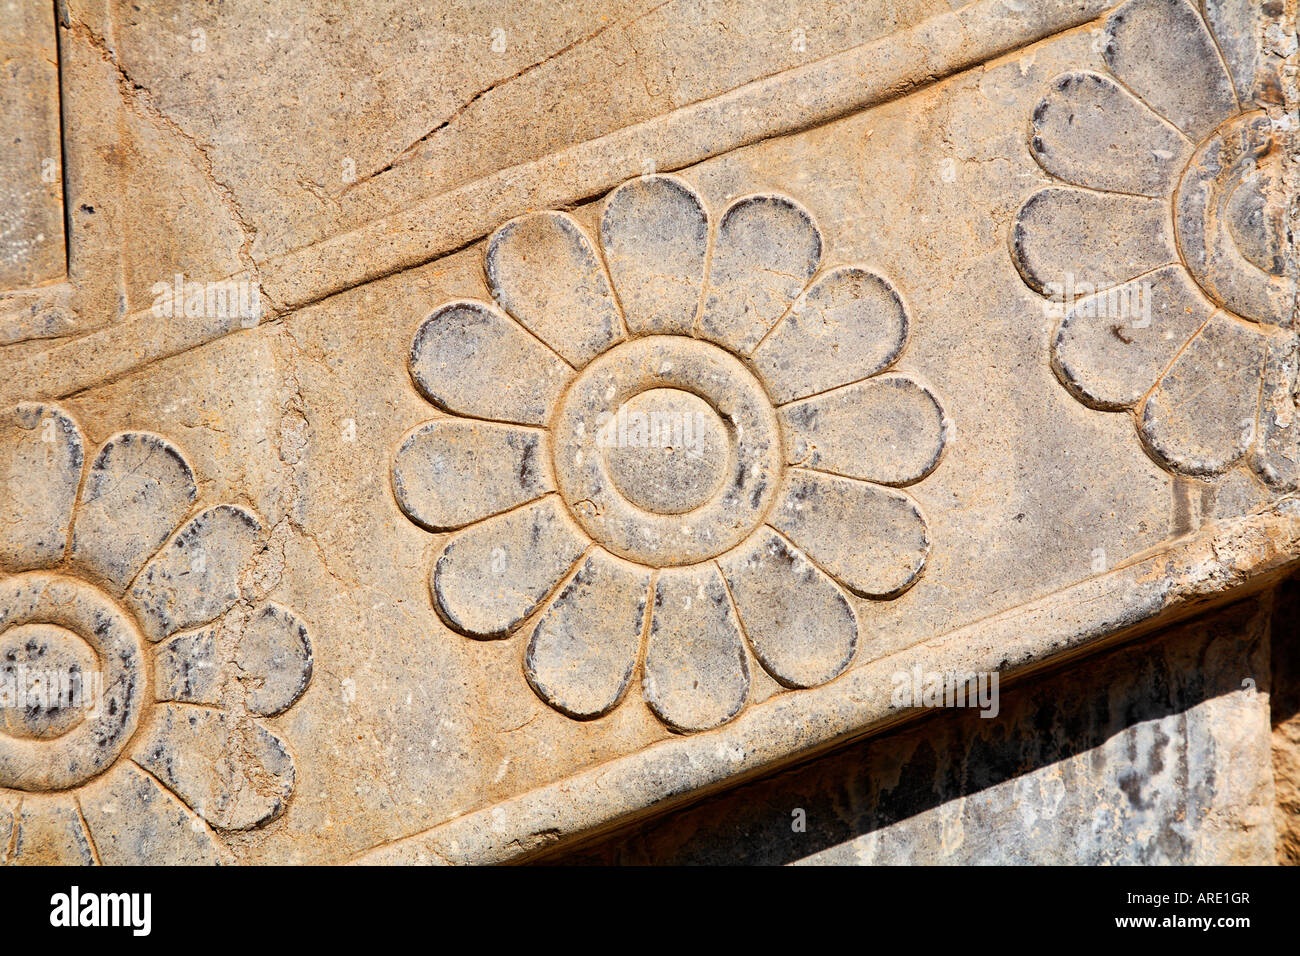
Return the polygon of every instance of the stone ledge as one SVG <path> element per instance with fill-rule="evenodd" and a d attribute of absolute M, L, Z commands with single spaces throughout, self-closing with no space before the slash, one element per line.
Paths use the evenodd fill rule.
<path fill-rule="evenodd" d="M 875 734 L 921 714 L 920 708 L 897 708 L 889 702 L 893 674 L 918 666 L 927 671 L 997 671 L 1002 680 L 1018 680 L 1261 590 L 1300 565 L 1300 504 L 1288 497 L 1266 511 L 1213 525 L 1202 533 L 1138 557 L 1106 573 L 856 669 L 823 687 L 772 699 L 712 733 L 670 740 L 369 851 L 353 861 L 360 864 L 493 864 L 523 861 L 567 843 L 585 840 L 648 815 L 660 813 L 857 738 Z"/>

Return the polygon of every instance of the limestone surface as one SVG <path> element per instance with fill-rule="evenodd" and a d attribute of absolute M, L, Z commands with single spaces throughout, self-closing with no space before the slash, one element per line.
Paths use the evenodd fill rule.
<path fill-rule="evenodd" d="M 11 410 L 4 419 L 4 474 L 10 476 L 5 521 L 10 540 L 0 581 L 0 677 L 5 695 L 4 732 L 0 737 L 0 775 L 11 831 L 4 858 L 15 863 L 111 863 L 216 862 L 219 857 L 214 830 L 244 830 L 264 825 L 284 811 L 296 781 L 292 758 L 283 740 L 255 719 L 285 711 L 306 691 L 312 671 L 312 647 L 306 628 L 292 612 L 270 603 L 238 610 L 248 599 L 240 585 L 262 544 L 259 519 L 239 505 L 218 505 L 195 512 L 196 484 L 192 467 L 178 448 L 157 434 L 124 431 L 109 437 L 86 466 L 85 441 L 77 422 L 57 406 L 28 403 Z M 203 629 L 221 617 L 221 627 Z"/>
<path fill-rule="evenodd" d="M 635 303 L 652 286 L 686 291 L 684 318 L 624 316 L 593 241 L 570 215 L 551 212 L 526 215 L 499 228 L 486 244 L 484 270 L 497 303 L 463 302 L 440 307 L 418 328 L 411 350 L 411 376 L 426 398 L 458 419 L 454 445 L 438 421 L 419 426 L 393 459 L 393 487 L 411 520 L 437 530 L 455 530 L 434 562 L 430 587 L 442 619 L 469 637 L 507 638 L 540 614 L 524 660 L 530 683 L 548 703 L 571 716 L 600 717 L 620 702 L 637 659 L 642 659 L 642 693 L 653 712 L 675 731 L 703 731 L 735 718 L 750 696 L 746 637 L 761 665 L 786 686 L 812 686 L 833 679 L 851 663 L 859 626 L 845 593 L 893 597 L 917 581 L 930 546 L 926 518 L 909 494 L 882 486 L 913 484 L 939 465 L 949 430 L 942 403 L 927 386 L 903 374 L 874 378 L 899 361 L 910 321 L 900 294 L 887 280 L 860 266 L 834 267 L 804 289 L 821 265 L 822 237 L 808 212 L 787 197 L 771 194 L 739 198 L 725 210 L 712 237 L 706 203 L 680 179 L 655 174 L 619 187 L 605 202 L 601 223 L 610 261 L 654 265 L 654 276 L 624 267 Z M 546 393 L 500 399 L 522 371 L 524 383 L 545 383 Z M 858 457 L 866 435 L 878 449 L 874 462 Z M 712 249 L 707 280 L 698 266 L 704 249 Z M 430 523 L 430 516 L 453 513 L 455 523 Z M 624 639 L 641 624 L 645 640 Z M 571 607 L 580 595 L 593 609 Z M 509 476 L 507 488 L 486 475 Z"/>
<path fill-rule="evenodd" d="M 689 804 L 853 743 L 873 755 L 846 822 L 798 852 L 772 834 L 759 857 L 846 861 L 1189 862 L 1294 858 L 1294 721 L 1285 669 L 1282 583 L 1300 568 L 1300 258 L 1296 0 L 582 0 L 562 5 L 231 0 L 217 5 L 32 0 L 0 11 L 7 143 L 0 174 L 0 861 L 20 863 L 489 863 L 626 856 L 627 827 L 656 827 L 655 858 L 745 856 Z M 953 692 L 897 694 L 915 668 Z M 995 683 L 1020 697 L 954 714 Z M 1009 849 L 1016 820 L 1033 830 L 1032 850 Z M 677 819 L 701 842 L 669 850 Z"/>

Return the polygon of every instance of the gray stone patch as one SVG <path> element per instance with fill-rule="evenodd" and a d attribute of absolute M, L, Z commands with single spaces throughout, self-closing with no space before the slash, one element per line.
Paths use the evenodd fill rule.
<path fill-rule="evenodd" d="M 23 403 L 7 411 L 0 421 L 0 477 L 4 482 L 0 505 L 0 566 L 13 571 L 51 566 L 59 561 L 65 553 L 73 503 L 77 494 L 84 461 L 83 442 L 74 422 L 58 408 L 40 403 Z"/>
<path fill-rule="evenodd" d="M 925 563 L 930 546 L 927 523 L 915 501 L 902 492 L 853 479 L 795 468 L 789 471 L 770 520 L 774 527 L 807 553 L 811 559 L 854 592 L 864 596 L 887 597 L 901 593 L 915 582 Z"/>
<path fill-rule="evenodd" d="M 471 637 L 504 637 L 542 602 L 585 550 L 586 544 L 579 536 L 555 495 L 551 495 L 457 533 L 444 548 L 433 569 L 432 590 L 438 611 L 452 628 Z"/>
<path fill-rule="evenodd" d="M 240 596 L 240 580 L 262 543 L 262 527 L 257 518 L 244 508 L 234 505 L 217 505 L 202 512 L 187 522 L 145 566 L 132 585 L 128 600 L 139 615 L 144 630 L 151 640 L 157 641 L 180 630 L 209 622 L 231 608 Z"/>
<path fill-rule="evenodd" d="M 537 425 L 544 424 L 553 405 L 571 374 L 570 366 L 520 326 L 490 306 L 474 302 L 458 302 L 441 307 L 426 320 L 411 343 L 410 374 L 425 397 L 442 409 L 474 417 Z"/>
<path fill-rule="evenodd" d="M 1130 0 L 1108 18 L 1103 55 L 1110 70 L 1161 115 L 1169 119 L 1194 140 L 1199 140 L 1239 108 L 1232 82 L 1225 71 L 1214 40 L 1198 13 L 1184 0 Z"/>
<path fill-rule="evenodd" d="M 295 772 L 285 744 L 254 721 L 219 711 L 160 702 L 153 723 L 146 729 L 135 758 L 139 764 L 211 823 L 224 829 L 241 830 L 265 824 L 283 812 L 294 786 Z M 215 758 L 198 758 L 195 754 L 212 754 Z"/>
<path fill-rule="evenodd" d="M 659 717 L 672 728 L 684 732 L 704 730 L 732 719 L 746 703 L 750 680 L 743 639 L 726 587 L 717 568 L 706 563 L 692 568 L 668 569 L 659 572 L 655 585 L 645 663 L 644 698 Z"/>
<path fill-rule="evenodd" d="M 1178 259 L 1166 203 L 1143 197 L 1102 193 L 1062 187 L 1046 187 L 1029 198 L 1020 210 L 1012 231 L 1012 258 L 1027 284 L 1038 292 L 1060 301 L 1068 275 L 1076 286 L 1086 283 L 1093 289 L 1107 289 Z"/>
<path fill-rule="evenodd" d="M 571 364 L 582 365 L 622 337 L 622 324 L 607 279 L 592 243 L 572 216 L 556 212 L 530 214 L 505 224 L 490 237 L 485 250 L 485 269 L 492 292 L 500 306 Z"/>
<path fill-rule="evenodd" d="M 780 405 L 875 375 L 895 363 L 907 342 L 909 330 L 907 311 L 898 292 L 887 280 L 858 266 L 833 269 L 819 278 L 793 305 L 788 313 L 753 352 L 753 363 L 767 386 L 775 403 Z"/>
<path fill-rule="evenodd" d="M 1091 71 L 1078 71 L 1057 76 L 1047 94 L 1033 112 L 1030 145 L 1034 157 L 1047 173 L 1066 183 L 1096 189 L 1158 197 L 1171 194 L 1192 147 L 1174 126 L 1156 115 L 1112 79 Z M 1141 161 L 1122 163 L 1112 162 L 1116 157 L 1133 157 Z"/>
<path fill-rule="evenodd" d="M 722 215 L 715 239 L 709 276 L 709 287 L 699 325 L 700 335 L 743 354 L 751 351 L 788 308 L 817 269 L 822 257 L 822 236 L 810 214 L 796 202 L 778 195 L 759 195 L 737 199 Z"/>
<path fill-rule="evenodd" d="M 392 481 L 398 504 L 411 520 L 432 531 L 451 530 L 512 508 L 554 490 L 542 433 L 525 428 L 471 420 L 439 420 L 417 427 L 402 442 L 393 460 Z"/>
<path fill-rule="evenodd" d="M 78 509 L 72 537 L 72 558 L 77 566 L 120 594 L 190 510 L 198 494 L 192 469 L 176 447 L 159 436 L 143 433 L 124 433 L 111 437 L 102 447 L 91 466 Z"/>
<path fill-rule="evenodd" d="M 835 582 L 775 532 L 765 529 L 751 538 L 744 547 L 733 550 L 718 562 L 753 650 L 761 665 L 776 679 L 787 687 L 810 687 L 822 684 L 841 674 L 851 661 L 858 643 L 858 622 L 847 599 Z"/>
<path fill-rule="evenodd" d="M 626 325 L 634 333 L 689 334 L 693 329 L 699 305 L 709 243 L 709 220 L 701 198 L 682 180 L 668 176 L 649 176 L 633 179 L 614 190 L 606 200 L 601 221 L 601 239 L 606 264 L 617 288 Z"/>
<path fill-rule="evenodd" d="M 889 485 L 902 486 L 918 482 L 937 468 L 953 430 L 947 414 L 932 389 L 904 375 L 885 375 L 784 406 L 779 412 L 787 435 L 787 459 L 789 464 Z"/>
<path fill-rule="evenodd" d="M 1263 369 L 1264 341 L 1239 320 L 1219 312 L 1179 356 L 1157 384 L 1142 409 L 1140 435 L 1154 456 L 1189 474 L 1204 475 L 1220 473 L 1238 460 L 1253 443 L 1260 377 Z M 1203 383 L 1205 369 L 1213 369 L 1222 389 L 1206 389 Z"/>
<path fill-rule="evenodd" d="M 644 629 L 651 571 L 596 550 L 583 563 L 539 619 L 525 652 L 525 673 L 538 694 L 563 713 L 581 720 L 603 716 L 620 701 L 630 682 L 637 663 Z"/>

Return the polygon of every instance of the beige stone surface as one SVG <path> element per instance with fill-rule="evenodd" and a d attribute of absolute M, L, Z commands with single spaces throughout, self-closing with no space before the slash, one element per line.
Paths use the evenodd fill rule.
<path fill-rule="evenodd" d="M 889 676 L 902 667 L 1031 677 L 1133 634 L 1270 586 L 1300 562 L 1295 233 L 1298 194 L 1295 5 L 1211 0 L 892 0 L 882 3 L 585 0 L 575 5 L 241 3 L 210 7 L 73 0 L 4 20 L 23 149 L 6 154 L 0 316 L 0 672 L 102 673 L 112 715 L 19 708 L 0 724 L 0 858 L 24 862 L 498 862 L 556 848 L 915 716 L 889 698 Z M 53 185 L 33 157 L 58 157 Z"/>

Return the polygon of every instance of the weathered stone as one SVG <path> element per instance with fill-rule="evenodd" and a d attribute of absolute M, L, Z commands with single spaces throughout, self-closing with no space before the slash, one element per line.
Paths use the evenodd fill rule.
<path fill-rule="evenodd" d="M 19 809 L 16 827 L 10 843 L 13 862 L 30 865 L 54 866 L 87 865 L 95 863 L 95 853 L 76 806 L 67 801 L 38 797 L 24 799 Z"/>
<path fill-rule="evenodd" d="M 1178 259 L 1166 203 L 1142 197 L 1051 186 L 1034 193 L 1020 209 L 1012 233 L 1012 256 L 1025 281 L 1036 291 L 1060 301 L 1068 276 L 1074 287 L 1085 285 L 1096 290 L 1108 289 Z"/>
<path fill-rule="evenodd" d="M 1095 72 L 1081 71 L 1060 75 L 1032 114 L 1031 147 L 1034 156 L 1047 173 L 1066 183 L 1089 188 L 1159 197 L 1172 193 L 1192 148 L 1176 128 L 1151 111 L 1115 81 Z M 1116 157 L 1141 157 L 1141 162 L 1115 163 Z"/>
<path fill-rule="evenodd" d="M 1185 268 L 1171 264 L 1116 288 L 1085 297 L 1064 316 L 1053 340 L 1052 364 L 1062 382 L 1079 400 L 1095 408 L 1113 411 L 1131 407 L 1144 398 L 1169 366 L 1210 318 L 1214 306 L 1199 294 Z M 1127 308 L 1129 303 L 1138 303 L 1138 309 Z"/>
<path fill-rule="evenodd" d="M 432 591 L 439 611 L 450 626 L 471 637 L 501 637 L 520 624 L 552 590 L 586 549 L 554 494 L 459 532 L 449 541 L 433 568 Z"/>
<path fill-rule="evenodd" d="M 913 500 L 906 494 L 862 481 L 792 467 L 787 474 L 781 495 L 771 515 L 774 526 L 843 584 L 862 596 L 888 597 L 902 592 L 914 583 L 924 565 L 930 546 L 926 520 Z"/>
<path fill-rule="evenodd" d="M 179 633 L 159 644 L 155 653 L 154 674 L 157 698 L 161 700 L 201 704 L 217 704 L 221 701 L 225 678 L 221 652 L 215 628 L 205 627 Z"/>
<path fill-rule="evenodd" d="M 208 828 L 154 778 L 129 762 L 111 770 L 111 776 L 80 801 L 86 826 L 92 835 L 98 863 L 109 866 L 146 865 L 163 858 L 179 865 L 213 865 L 221 860 Z"/>
<path fill-rule="evenodd" d="M 282 713 L 294 704 L 306 689 L 311 679 L 313 658 L 310 640 L 305 625 L 286 609 L 269 604 L 261 608 L 241 633 L 235 659 L 240 681 L 245 685 L 247 696 L 245 707 L 250 714 L 258 716 L 272 716 Z"/>
<path fill-rule="evenodd" d="M 751 352 L 790 306 L 821 262 L 823 247 L 821 234 L 807 210 L 791 199 L 776 195 L 760 195 L 739 199 L 722 213 L 715 238 L 706 296 L 699 326 L 702 336 L 743 354 Z"/>
<path fill-rule="evenodd" d="M 920 480 L 937 468 L 950 434 L 951 424 L 941 403 L 930 389 L 906 375 L 888 375 L 846 386 L 781 408 L 781 420 L 786 429 L 788 464 L 891 485 L 908 485 Z"/>
<path fill-rule="evenodd" d="M 20 733 L 0 736 L 0 786 L 21 791 L 63 790 L 74 787 L 102 772 L 123 752 L 139 724 L 148 682 L 144 668 L 143 651 L 136 623 L 100 591 L 75 579 L 43 571 L 7 577 L 0 584 L 0 629 L 15 646 L 7 648 L 3 668 L 5 681 L 26 682 L 27 707 L 51 692 L 49 673 L 71 674 L 41 660 L 41 645 L 51 646 L 58 654 L 97 662 L 102 683 L 93 699 L 69 698 L 71 707 L 85 707 L 85 719 L 50 728 L 61 732 L 48 735 L 34 732 L 30 716 L 22 722 Z M 27 666 L 39 676 L 23 680 Z M 13 709 L 24 702 L 10 700 L 6 706 Z"/>
<path fill-rule="evenodd" d="M 322 15 L 315 0 L 155 6 L 71 1 L 11 16 L 0 32 L 9 78 L 0 247 L 0 855 L 6 862 L 515 862 L 577 843 L 885 731 L 909 743 L 853 781 L 862 801 L 911 813 L 821 846 L 827 858 L 891 860 L 1070 861 L 1251 859 L 1292 828 L 1263 825 L 1260 702 L 1232 687 L 1149 710 L 1152 689 L 1246 666 L 1255 651 L 1198 637 L 1217 606 L 1266 595 L 1300 563 L 1296 332 L 1297 54 L 1294 0 L 846 0 L 582 3 L 497 13 L 386 0 Z M 895 670 L 917 668 L 1015 682 L 1035 700 L 958 730 L 945 718 L 894 731 L 930 705 L 893 696 Z M 1094 652 L 1190 616 L 1158 662 L 1060 692 Z M 1275 791 L 1288 807 L 1290 713 L 1275 714 Z M 1177 773 L 1227 765 L 1242 766 L 1189 794 Z M 98 711 L 49 690 L 74 680 L 110 705 Z M 1096 731 L 1123 713 L 1138 756 Z M 696 858 L 745 857 L 714 833 Z M 763 831 L 758 857 L 781 857 L 783 841 Z M 959 765 L 963 786 L 924 787 Z"/>
<path fill-rule="evenodd" d="M 1155 385 L 1141 411 L 1141 437 L 1156 457 L 1190 474 L 1204 475 L 1221 472 L 1242 456 L 1254 441 L 1260 382 L 1264 358 L 1264 342 L 1246 324 L 1221 312 L 1215 315 L 1181 353 Z M 1214 385 L 1205 382 L 1207 375 L 1213 375 Z"/>
<path fill-rule="evenodd" d="M 554 490 L 540 432 L 496 423 L 465 420 L 437 420 L 418 427 L 405 438 L 394 457 L 392 473 L 396 500 L 408 517 L 432 531 L 453 529 L 507 510 Z"/>
<path fill-rule="evenodd" d="M 774 678 L 789 687 L 808 687 L 819 685 L 839 675 L 849 664 L 857 647 L 858 627 L 852 608 L 836 584 L 778 534 L 766 529 L 762 534 L 751 537 L 746 547 L 729 553 L 718 562 L 757 659 Z"/>
<path fill-rule="evenodd" d="M 1297 381 L 1300 370 L 1300 340 L 1295 333 L 1284 332 L 1272 337 L 1267 344 L 1257 426 L 1257 441 L 1252 453 L 1251 467 L 1271 485 L 1289 491 L 1300 487 L 1300 424 L 1297 420 Z"/>
<path fill-rule="evenodd" d="M 0 114 L 9 133 L 0 166 L 0 288 L 4 289 L 37 286 L 65 273 L 64 216 L 60 171 L 59 60 L 52 7 L 42 4 L 21 4 L 9 9 L 0 26 L 0 50 L 5 66 L 6 82 L 0 95 Z"/>
<path fill-rule="evenodd" d="M 689 334 L 695 325 L 709 246 L 709 221 L 702 200 L 685 182 L 675 177 L 649 176 L 631 180 L 612 192 L 606 201 L 601 221 L 601 239 L 607 266 L 617 287 L 626 325 L 632 333 Z"/>
<path fill-rule="evenodd" d="M 908 318 L 899 294 L 888 281 L 859 267 L 834 269 L 817 280 L 793 305 L 789 312 L 754 351 L 753 361 L 778 406 L 874 375 L 896 362 L 908 338 Z"/>
<path fill-rule="evenodd" d="M 597 549 L 582 564 L 571 580 L 564 585 L 539 619 L 526 649 L 525 672 L 539 695 L 565 714 L 584 720 L 604 715 L 619 702 L 630 683 L 637 662 L 645 626 L 651 571 L 621 561 Z"/>
<path fill-rule="evenodd" d="M 1201 139 L 1223 120 L 1239 109 L 1232 83 L 1225 70 L 1213 37 L 1195 9 L 1184 0 L 1129 0 L 1107 20 L 1104 56 L 1108 68 L 1134 92 L 1193 139 Z"/>
<path fill-rule="evenodd" d="M 549 860 L 567 864 L 640 864 L 794 863 L 804 865 L 1259 864 L 1273 861 L 1272 774 L 1267 734 L 1269 634 L 1267 608 L 1237 606 L 1031 686 L 1003 691 L 998 716 L 987 720 L 976 710 L 942 712 L 910 729 L 851 746 L 801 769 L 752 784 L 667 818 L 634 827 L 591 848 Z"/>
<path fill-rule="evenodd" d="M 691 568 L 662 570 L 656 578 L 645 660 L 644 695 L 652 710 L 672 728 L 681 731 L 701 731 L 731 720 L 745 704 L 751 682 L 738 619 L 719 570 L 708 563 Z"/>
<path fill-rule="evenodd" d="M 189 511 L 198 493 L 191 467 L 176 448 L 160 436 L 138 433 L 123 433 L 108 440 L 97 454 L 87 478 L 73 531 L 72 556 L 76 565 L 121 593 Z"/>
<path fill-rule="evenodd" d="M 475 417 L 527 424 L 544 424 L 570 373 L 565 362 L 517 324 L 490 307 L 473 301 L 442 306 L 424 323 L 410 346 L 410 374 L 427 399 L 446 410 Z"/>
<path fill-rule="evenodd" d="M 552 454 L 561 497 L 591 539 L 622 557 L 653 567 L 689 564 L 716 556 L 739 543 L 760 524 L 774 497 L 781 465 L 779 427 L 773 407 L 759 382 L 736 356 L 712 345 L 677 336 L 648 336 L 610 350 L 581 371 L 557 412 L 551 431 Z"/>
<path fill-rule="evenodd" d="M 492 235 L 486 247 L 485 266 L 488 282 L 499 305 L 570 364 L 584 364 L 622 337 L 622 325 L 605 273 L 590 239 L 572 217 L 558 212 L 531 214 L 505 224 Z"/>
<path fill-rule="evenodd" d="M 4 478 L 4 495 L 0 502 L 0 562 L 6 570 L 16 571 L 50 566 L 64 558 L 73 505 L 81 478 L 84 456 L 82 437 L 71 419 L 55 407 L 34 403 L 22 403 L 8 412 L 0 423 L 0 473 Z"/>
<path fill-rule="evenodd" d="M 0 789 L 22 795 L 17 802 L 4 801 L 4 858 L 9 862 L 214 863 L 221 857 L 211 829 L 186 809 L 186 804 L 216 827 L 240 830 L 281 813 L 295 780 L 291 758 L 279 740 L 241 713 L 263 716 L 282 713 L 300 697 L 311 677 L 311 649 L 305 626 L 290 612 L 268 604 L 246 624 L 231 622 L 237 649 L 226 657 L 215 628 L 181 633 L 154 648 L 150 642 L 223 615 L 237 600 L 262 526 L 245 508 L 218 504 L 183 522 L 198 488 L 191 468 L 180 450 L 158 435 L 122 432 L 107 441 L 84 477 L 81 432 L 73 418 L 58 408 L 27 405 L 9 414 L 20 426 L 3 436 L 7 460 L 24 465 L 18 479 L 47 478 L 48 497 L 25 501 L 29 554 L 48 564 L 61 558 L 70 528 L 73 546 L 65 563 L 0 579 Z M 29 435 L 38 425 L 46 431 L 44 455 L 32 457 Z M 248 698 L 225 696 L 235 670 Z M 115 596 L 134 578 L 135 582 L 123 603 Z M 210 710 L 198 704 L 230 706 L 233 712 Z"/>
<path fill-rule="evenodd" d="M 1285 268 L 1282 154 L 1275 141 L 1273 123 L 1267 116 L 1245 115 L 1234 117 L 1200 145 L 1185 170 L 1175 196 L 1175 219 L 1179 248 L 1188 269 L 1207 294 L 1241 317 L 1272 325 L 1290 325 L 1296 304 L 1296 279 Z"/>
<path fill-rule="evenodd" d="M 295 773 L 291 759 L 282 741 L 255 721 L 206 708 L 159 703 L 154 723 L 146 729 L 135 760 L 208 822 L 223 829 L 240 830 L 261 825 L 282 813 L 294 786 Z M 212 755 L 195 759 L 197 754 Z"/>
<path fill-rule="evenodd" d="M 245 509 L 234 505 L 217 505 L 202 512 L 186 523 L 145 566 L 132 585 L 128 600 L 139 615 L 143 628 L 151 640 L 157 641 L 180 630 L 209 622 L 228 610 L 239 599 L 239 583 L 261 542 L 262 528 L 256 517 Z"/>

